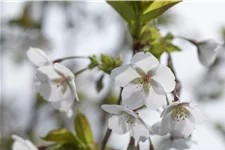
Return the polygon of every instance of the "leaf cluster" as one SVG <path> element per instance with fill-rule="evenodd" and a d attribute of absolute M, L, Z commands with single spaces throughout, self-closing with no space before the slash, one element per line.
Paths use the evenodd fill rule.
<path fill-rule="evenodd" d="M 97 149 L 96 143 L 94 141 L 91 128 L 89 123 L 86 117 L 79 111 L 78 110 L 75 118 L 74 121 L 74 128 L 76 132 L 76 134 L 75 134 L 64 128 L 56 129 L 51 131 L 44 137 L 42 139 L 49 142 L 54 142 L 54 144 L 50 146 L 47 147 L 48 150 L 75 150 L 73 149 L 80 150 L 93 150 Z"/>
<path fill-rule="evenodd" d="M 113 69 L 121 65 L 122 63 L 121 59 L 119 58 L 121 57 L 112 58 L 114 57 L 107 56 L 102 54 L 100 60 L 94 55 L 89 57 L 90 63 L 88 66 L 89 69 L 94 69 L 92 68 L 96 67 L 100 70 L 104 71 L 106 73 L 110 74 Z"/>

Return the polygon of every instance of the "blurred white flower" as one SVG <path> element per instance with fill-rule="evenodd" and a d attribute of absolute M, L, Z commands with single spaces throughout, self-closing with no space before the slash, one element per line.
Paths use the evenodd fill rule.
<path fill-rule="evenodd" d="M 136 144 L 140 141 L 144 142 L 147 138 L 148 139 L 150 133 L 150 129 L 147 124 L 146 124 L 140 119 L 138 115 L 131 110 L 124 106 L 118 105 L 102 105 L 101 107 L 107 112 L 113 115 L 108 119 L 108 127 L 114 132 L 118 134 L 124 134 L 128 132 L 130 132 L 130 134 L 135 140 Z"/>
<path fill-rule="evenodd" d="M 209 67 L 213 62 L 214 64 L 214 62 L 216 58 L 216 56 L 218 52 L 221 47 L 221 45 L 215 41 L 213 40 L 208 40 L 201 42 L 197 43 L 198 51 L 198 56 L 201 63 L 203 65 L 207 67 Z"/>
<path fill-rule="evenodd" d="M 160 143 L 159 148 L 157 149 L 162 150 L 184 150 L 189 148 L 193 145 L 191 144 L 196 144 L 196 142 L 191 140 L 187 138 L 167 138 L 165 139 L 161 142 Z"/>
<path fill-rule="evenodd" d="M 159 122 L 155 123 L 152 127 L 153 133 L 155 134 L 162 135 L 166 135 L 167 133 L 171 133 L 174 135 L 172 136 L 181 137 L 187 137 L 192 134 L 192 133 L 195 128 L 196 124 L 201 123 L 205 118 L 200 111 L 196 108 L 189 102 L 176 102 L 165 108 L 161 114 L 162 120 Z"/>
<path fill-rule="evenodd" d="M 12 135 L 12 140 L 13 138 L 14 142 L 12 146 L 12 150 L 38 150 L 38 148 L 32 143 L 28 140 L 26 140 L 16 135 Z"/>
<path fill-rule="evenodd" d="M 115 80 L 116 84 L 124 88 L 122 92 L 122 99 L 123 104 L 127 106 L 131 109 L 135 109 L 140 107 L 145 104 L 150 108 L 155 110 L 162 106 L 162 105 L 166 104 L 166 99 L 165 94 L 171 92 L 175 87 L 175 79 L 174 75 L 170 69 L 166 66 L 159 64 L 158 60 L 150 53 L 139 52 L 134 55 L 130 60 L 131 64 L 121 66 L 116 68 L 112 70 L 111 75 Z"/>
<path fill-rule="evenodd" d="M 51 103 L 53 107 L 60 110 L 61 111 L 66 112 L 68 117 L 71 117 L 73 113 L 72 108 L 74 101 L 74 99 L 78 101 L 79 101 L 78 96 L 76 91 L 75 78 L 73 73 L 66 67 L 58 63 L 53 64 L 49 59 L 45 53 L 45 52 L 39 49 L 35 48 L 31 48 L 27 51 L 27 55 L 30 61 L 40 68 L 37 69 L 36 75 L 36 79 L 35 83 L 38 91 L 43 98 Z"/>
<path fill-rule="evenodd" d="M 30 61 L 35 65 L 39 67 L 49 65 L 53 63 L 49 60 L 49 59 L 44 51 L 40 49 L 36 48 L 30 47 L 27 52 L 27 55 Z"/>

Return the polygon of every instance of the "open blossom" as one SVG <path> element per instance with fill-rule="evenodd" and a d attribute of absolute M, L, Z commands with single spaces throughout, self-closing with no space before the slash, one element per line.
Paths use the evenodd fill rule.
<path fill-rule="evenodd" d="M 16 135 L 12 135 L 12 140 L 13 138 L 14 142 L 12 146 L 12 150 L 38 150 L 38 148 L 32 143 L 28 140 L 26 140 Z"/>
<path fill-rule="evenodd" d="M 136 144 L 140 141 L 144 142 L 149 137 L 150 131 L 149 127 L 144 122 L 139 119 L 138 115 L 131 110 L 124 106 L 118 105 L 102 105 L 102 109 L 111 114 L 113 115 L 108 119 L 108 127 L 114 132 L 118 134 L 124 134 L 128 132 L 130 132 L 131 136 L 135 139 L 136 143 Z"/>
<path fill-rule="evenodd" d="M 116 68 L 112 71 L 111 76 L 115 79 L 115 83 L 120 86 L 124 88 L 122 94 L 123 104 L 127 106 L 131 109 L 135 109 L 140 107 L 145 104 L 152 109 L 157 109 L 166 103 L 166 99 L 165 95 L 173 90 L 175 86 L 175 78 L 172 72 L 167 66 L 159 64 L 159 61 L 150 53 L 139 52 L 134 55 L 130 60 L 131 64 L 121 66 Z"/>
<path fill-rule="evenodd" d="M 215 61 L 216 57 L 216 56 L 218 52 L 221 47 L 222 46 L 213 40 L 208 40 L 206 41 L 205 41 L 198 43 L 198 55 L 199 59 L 202 64 L 203 65 L 207 67 L 208 67 Z"/>
<path fill-rule="evenodd" d="M 36 73 L 36 79 L 35 83 L 37 90 L 44 99 L 50 102 L 55 108 L 60 110 L 66 112 L 69 117 L 73 114 L 72 108 L 75 98 L 78 102 L 79 100 L 76 91 L 75 78 L 73 73 L 66 67 L 58 63 L 52 64 L 54 63 L 50 62 L 44 51 L 34 48 L 30 48 L 27 53 L 28 57 L 35 65 L 39 66 Z"/>
<path fill-rule="evenodd" d="M 170 133 L 177 137 L 187 137 L 192 134 L 192 133 L 195 128 L 196 124 L 201 123 L 204 119 L 202 113 L 189 102 L 176 102 L 165 108 L 161 114 L 162 120 L 153 125 L 152 128 L 154 134 L 163 135 L 167 135 L 165 134 Z"/>

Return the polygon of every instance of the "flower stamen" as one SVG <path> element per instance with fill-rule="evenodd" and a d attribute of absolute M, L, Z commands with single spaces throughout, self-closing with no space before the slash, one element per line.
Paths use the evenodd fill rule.
<path fill-rule="evenodd" d="M 172 114 L 171 115 L 173 120 L 178 120 L 176 121 L 185 120 L 189 114 L 189 112 L 185 107 L 181 105 L 178 105 L 174 107 L 172 111 Z"/>

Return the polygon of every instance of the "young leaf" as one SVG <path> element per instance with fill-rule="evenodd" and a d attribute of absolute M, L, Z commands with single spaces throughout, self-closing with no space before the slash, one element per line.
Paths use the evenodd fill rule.
<path fill-rule="evenodd" d="M 141 19 L 142 23 L 145 23 L 151 20 L 156 18 L 161 15 L 167 10 L 176 4 L 182 1 L 179 0 L 177 1 L 152 1 L 150 4 L 149 2 L 147 7 L 146 4 L 143 9 L 143 14 Z M 144 2 L 143 4 L 145 4 Z"/>
<path fill-rule="evenodd" d="M 134 21 L 136 16 L 136 15 L 135 11 L 132 6 L 132 3 L 134 3 L 134 0 L 133 2 L 125 1 L 107 1 L 107 3 L 109 3 L 121 16 L 129 25 L 133 19 Z"/>
<path fill-rule="evenodd" d="M 76 133 L 79 138 L 86 145 L 92 146 L 94 142 L 92 134 L 91 128 L 88 121 L 84 115 L 79 111 L 78 110 L 74 121 L 74 122 Z"/>
<path fill-rule="evenodd" d="M 60 128 L 62 129 L 58 129 L 50 131 L 46 136 L 42 138 L 43 140 L 51 142 L 54 142 L 62 144 L 69 144 L 82 145 L 83 143 L 72 133 L 66 129 L 64 128 Z"/>

